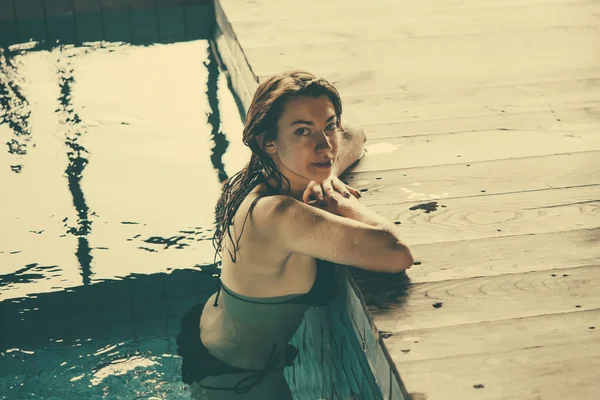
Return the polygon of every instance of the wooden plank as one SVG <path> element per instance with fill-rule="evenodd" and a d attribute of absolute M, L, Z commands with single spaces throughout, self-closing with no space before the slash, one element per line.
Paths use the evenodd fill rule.
<path fill-rule="evenodd" d="M 440 165 L 459 164 L 464 165 L 476 162 L 578 152 L 600 150 L 600 137 L 597 124 L 584 124 L 580 125 L 565 126 L 564 131 L 508 130 L 494 130 L 478 132 L 461 132 L 454 134 L 447 134 L 377 139 L 370 139 L 365 146 L 366 154 L 354 168 L 352 172 L 379 171 Z M 486 186 L 479 189 L 488 189 Z"/>
<path fill-rule="evenodd" d="M 556 60 L 563 65 L 566 57 L 575 57 L 572 66 L 581 67 L 597 67 L 600 63 L 600 57 L 595 50 L 600 32 L 600 26 L 567 29 L 552 29 L 540 31 L 494 33 L 457 37 L 448 36 L 432 37 L 418 37 L 404 40 L 394 39 L 368 41 L 364 40 L 338 43 L 334 45 L 330 43 L 287 46 L 276 46 L 265 48 L 251 48 L 251 44 L 238 37 L 250 64 L 258 75 L 268 75 L 294 68 L 323 71 L 343 70 L 351 66 L 355 69 L 368 69 L 376 65 L 380 68 L 397 68 L 400 74 L 416 74 L 423 65 L 451 66 L 462 65 L 467 73 L 469 69 L 481 68 L 510 69 L 524 65 L 536 60 L 540 67 L 551 65 Z"/>
<path fill-rule="evenodd" d="M 582 123 L 595 123 L 600 124 L 600 107 L 589 106 L 581 108 L 550 109 L 542 111 L 530 112 L 502 113 L 468 117 L 458 116 L 445 118 L 423 119 L 386 123 L 362 124 L 369 139 L 450 133 L 496 130 L 513 130 L 522 129 L 543 131 L 548 130 L 562 130 L 563 125 L 571 126 Z M 357 114 L 351 117 L 352 121 L 359 122 L 368 118 L 367 114 Z M 560 121 L 557 121 L 557 115 L 560 115 Z"/>
<path fill-rule="evenodd" d="M 552 271 L 559 268 L 572 268 L 598 263 L 600 256 L 598 245 L 600 238 L 600 228 L 520 235 L 465 241 L 454 241 L 410 246 L 418 264 L 408 271 L 411 283 L 437 282 L 445 280 L 470 278 L 475 276 L 482 277 L 537 271 L 550 271 L 558 277 L 562 276 Z M 399 276 L 394 282 L 384 283 L 382 277 L 376 274 L 353 268 L 352 275 L 358 286 L 367 293 L 392 287 L 396 284 L 402 284 Z"/>
<path fill-rule="evenodd" d="M 540 11 L 538 18 L 542 17 L 546 11 L 559 4 L 595 4 L 591 0 L 514 0 L 500 1 L 496 0 L 479 2 L 473 1 L 467 2 L 456 0 L 442 2 L 434 1 L 423 1 L 418 3 L 406 1 L 380 0 L 368 2 L 362 1 L 345 1 L 341 3 L 336 1 L 326 2 L 319 2 L 315 0 L 308 2 L 296 2 L 292 0 L 282 1 L 220 0 L 228 18 L 231 22 L 246 21 L 271 21 L 279 19 L 298 20 L 298 18 L 306 18 L 312 21 L 343 19 L 351 18 L 356 19 L 364 18 L 368 14 L 369 20 L 374 21 L 387 15 L 394 14 L 400 19 L 411 15 L 434 14 L 451 14 L 458 18 L 464 13 L 476 11 L 483 13 L 493 13 L 508 7 L 524 7 L 537 6 Z"/>
<path fill-rule="evenodd" d="M 433 12 L 406 15 L 401 8 L 389 10 L 377 18 L 377 29 L 373 29 L 373 20 L 364 18 L 363 13 L 356 13 L 345 18 L 331 18 L 311 20 L 310 24 L 291 23 L 293 19 L 285 17 L 288 13 L 277 19 L 242 21 L 235 22 L 235 30 L 238 36 L 243 39 L 245 44 L 253 48 L 288 45 L 328 43 L 363 40 L 377 40 L 395 38 L 401 39 L 427 36 L 472 35 L 483 33 L 525 31 L 598 25 L 600 21 L 597 14 L 598 5 L 590 3 L 569 3 L 554 5 L 540 16 L 540 5 L 524 5 L 502 8 L 490 13 L 475 9 L 462 9 L 460 15 L 460 23 L 456 24 L 457 14 L 452 12 L 440 14 Z"/>
<path fill-rule="evenodd" d="M 537 346 L 549 346 L 570 343 L 577 343 L 599 338 L 600 332 L 600 309 L 571 312 L 531 317 L 444 327 L 440 328 L 415 330 L 395 333 L 390 336 L 386 335 L 382 340 L 389 353 L 400 368 L 408 362 L 423 360 L 440 359 L 450 357 L 523 350 L 529 349 Z"/>
<path fill-rule="evenodd" d="M 446 165 L 405 169 L 400 173 L 396 170 L 358 172 L 354 170 L 348 172 L 341 178 L 350 185 L 361 190 L 367 190 L 360 201 L 367 206 L 390 203 L 390 199 L 397 203 L 416 201 L 431 201 L 439 199 L 446 194 L 445 198 L 456 198 L 511 193 L 516 192 L 591 185 L 600 184 L 600 151 L 558 154 L 557 155 Z M 489 182 L 494 182 L 490 188 Z M 485 193 L 480 192 L 485 187 Z"/>
<path fill-rule="evenodd" d="M 576 229 L 588 229 L 600 226 L 600 185 L 561 189 L 554 189 L 506 194 L 455 199 L 443 199 L 426 206 L 417 202 L 374 205 L 368 208 L 392 221 L 401 222 L 402 231 L 407 244 L 411 246 L 423 244 L 462 240 L 467 240 L 526 234 L 543 233 Z M 490 181 L 489 186 L 494 186 Z"/>
<path fill-rule="evenodd" d="M 417 93 L 420 97 L 428 93 L 442 91 L 454 90 L 458 93 L 480 87 L 529 85 L 586 79 L 600 79 L 600 67 L 580 68 L 556 65 L 551 68 L 542 68 L 538 65 L 532 66 L 528 64 L 501 71 L 497 69 L 484 69 L 474 68 L 466 74 L 464 65 L 439 66 L 433 65 L 423 65 L 418 73 L 399 75 L 397 69 L 374 69 L 356 70 L 352 68 L 332 72 L 310 71 L 314 74 L 331 82 L 341 94 L 343 101 L 348 96 L 354 97 L 401 93 L 413 96 Z M 268 77 L 262 75 L 258 80 L 263 81 Z"/>
<path fill-rule="evenodd" d="M 507 104 L 498 99 L 489 101 L 489 103 L 478 103 L 471 97 L 457 98 L 455 103 L 441 104 L 437 103 L 412 102 L 400 100 L 396 102 L 381 99 L 373 100 L 364 100 L 362 104 L 345 102 L 345 110 L 353 121 L 362 125 L 381 124 L 406 124 L 444 120 L 447 127 L 446 132 L 460 132 L 471 130 L 471 120 L 479 118 L 491 118 L 496 116 L 508 121 L 518 121 L 521 116 L 528 118 L 528 114 L 540 114 L 546 112 L 550 112 L 556 122 L 562 122 L 562 113 L 565 108 L 570 112 L 573 108 L 586 109 L 597 109 L 600 105 L 600 101 L 594 99 L 598 94 L 588 93 L 580 97 L 573 95 L 570 100 L 565 96 L 566 103 L 559 104 L 543 103 L 543 97 L 539 96 L 536 100 L 532 100 L 530 104 L 518 102 L 522 104 Z M 495 126 L 504 128 L 503 123 Z M 555 98 L 557 102 L 562 101 Z"/>
<path fill-rule="evenodd" d="M 574 311 L 592 310 L 600 308 L 600 261 L 592 265 L 573 268 L 563 268 L 550 271 L 532 271 L 523 273 L 471 278 L 412 284 L 408 282 L 401 284 L 397 281 L 395 288 L 389 283 L 375 291 L 364 290 L 363 294 L 376 327 L 380 331 L 393 332 L 409 332 L 419 329 L 427 329 L 476 323 L 564 313 Z"/>
<path fill-rule="evenodd" d="M 555 113 L 555 120 L 561 121 L 559 113 L 564 107 L 568 109 L 590 107 L 597 107 L 600 102 L 600 79 L 585 79 L 515 85 L 497 86 L 466 86 L 457 90 L 446 90 L 440 89 L 436 91 L 393 93 L 369 96 L 346 96 L 343 100 L 344 113 L 351 115 L 353 120 L 361 124 L 417 120 L 461 118 L 488 115 L 502 115 L 516 113 L 550 111 Z"/>
<path fill-rule="evenodd" d="M 562 400 L 566 399 L 597 400 L 600 389 L 600 339 L 576 343 L 571 342 L 542 347 L 504 352 L 482 354 L 473 356 L 453 357 L 437 360 L 409 362 L 399 366 L 400 373 L 405 381 L 413 399 L 441 400 L 453 399 L 470 400 L 539 400 Z M 479 389 L 474 385 L 482 385 Z"/>

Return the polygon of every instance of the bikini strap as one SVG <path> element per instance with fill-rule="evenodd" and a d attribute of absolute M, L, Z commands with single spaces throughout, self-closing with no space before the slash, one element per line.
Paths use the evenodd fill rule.
<path fill-rule="evenodd" d="M 236 394 L 245 394 L 255 386 L 259 385 L 266 377 L 268 373 L 277 369 L 275 368 L 278 364 L 280 360 L 279 354 L 276 353 L 277 348 L 277 344 L 272 344 L 273 348 L 268 361 L 264 368 L 261 369 L 256 375 L 245 378 L 240 380 L 235 386 L 234 390 Z"/>
<path fill-rule="evenodd" d="M 222 284 L 221 286 L 221 281 L 220 277 L 219 277 L 216 285 L 218 289 L 217 288 L 216 297 L 213 306 L 213 307 L 217 307 L 218 305 L 218 300 L 221 290 Z"/>

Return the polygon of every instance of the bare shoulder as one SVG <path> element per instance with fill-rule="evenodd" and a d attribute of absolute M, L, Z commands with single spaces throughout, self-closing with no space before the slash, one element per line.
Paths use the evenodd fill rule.
<path fill-rule="evenodd" d="M 261 234 L 268 237 L 273 235 L 276 231 L 277 224 L 279 223 L 278 216 L 282 214 L 283 211 L 295 205 L 294 203 L 299 203 L 298 201 L 288 196 L 282 195 L 259 196 L 260 198 L 254 205 L 251 211 L 252 223 Z"/>

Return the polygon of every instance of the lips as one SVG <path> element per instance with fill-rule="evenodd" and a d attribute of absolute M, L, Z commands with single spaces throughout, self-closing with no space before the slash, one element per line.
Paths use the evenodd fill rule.
<path fill-rule="evenodd" d="M 313 163 L 313 165 L 320 167 L 330 167 L 332 164 L 332 160 L 328 160 L 318 163 Z"/>

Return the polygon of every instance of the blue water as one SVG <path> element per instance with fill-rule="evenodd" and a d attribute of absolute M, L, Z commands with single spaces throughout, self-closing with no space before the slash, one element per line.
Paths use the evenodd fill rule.
<path fill-rule="evenodd" d="M 242 123 L 236 102 L 206 40 L 185 40 L 166 43 L 145 43 L 104 41 L 77 44 L 15 43 L 0 49 L 0 161 L 2 196 L 0 219 L 0 398 L 97 399 L 168 399 L 189 398 L 186 385 L 182 384 L 175 341 L 183 313 L 215 292 L 212 238 L 215 206 L 221 181 L 241 168 L 250 155 L 241 142 Z"/>

